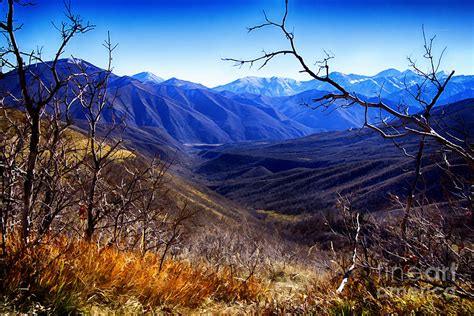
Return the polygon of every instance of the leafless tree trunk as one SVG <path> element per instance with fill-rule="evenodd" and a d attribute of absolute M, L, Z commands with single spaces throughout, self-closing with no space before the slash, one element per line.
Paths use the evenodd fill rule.
<path fill-rule="evenodd" d="M 198 210 L 192 210 L 188 209 L 187 200 L 184 205 L 179 212 L 179 213 L 174 216 L 171 220 L 169 231 L 169 236 L 165 237 L 164 244 L 164 248 L 161 255 L 160 259 L 159 272 L 161 272 L 167 255 L 169 251 L 174 244 L 182 233 L 182 227 L 185 221 L 190 219 L 200 211 Z"/>
<path fill-rule="evenodd" d="M 86 154 L 90 154 L 91 161 L 88 165 L 92 174 L 86 195 L 86 201 L 87 221 L 84 236 L 86 240 L 91 240 L 98 222 L 105 214 L 103 209 L 97 205 L 97 196 L 103 192 L 97 192 L 102 175 L 101 174 L 104 167 L 111 163 L 114 152 L 115 153 L 122 142 L 122 139 L 114 140 L 111 135 L 114 131 L 123 126 L 114 123 L 110 126 L 107 126 L 108 130 L 102 133 L 103 137 L 99 136 L 98 127 L 102 122 L 102 118 L 106 111 L 111 109 L 113 101 L 108 94 L 108 83 L 112 70 L 112 54 L 117 45 L 113 45 L 109 35 L 104 45 L 108 53 L 108 66 L 106 70 L 98 73 L 88 73 L 87 67 L 80 60 L 76 60 L 76 65 L 81 71 L 80 75 L 74 79 L 75 84 L 78 88 L 76 96 L 84 111 L 88 126 L 88 142 Z"/>
<path fill-rule="evenodd" d="M 5 36 L 7 44 L 1 55 L 1 60 L 2 64 L 16 71 L 22 96 L 20 104 L 26 111 L 26 116 L 30 130 L 28 142 L 28 155 L 23 185 L 23 209 L 21 213 L 21 234 L 23 242 L 27 244 L 30 224 L 29 220 L 34 207 L 33 191 L 34 191 L 37 162 L 41 138 L 41 117 L 45 106 L 51 102 L 61 88 L 66 84 L 68 80 L 59 78 L 56 67 L 59 59 L 67 45 L 74 36 L 79 33 L 85 33 L 94 27 L 89 24 L 84 24 L 79 16 L 72 14 L 69 5 L 66 5 L 66 16 L 69 23 L 63 23 L 59 30 L 62 40 L 57 50 L 53 61 L 48 66 L 53 78 L 53 83 L 49 87 L 42 83 L 38 85 L 42 91 L 32 95 L 30 88 L 32 83 L 28 81 L 27 77 L 32 71 L 26 66 L 24 58 L 29 62 L 44 63 L 41 57 L 41 52 L 23 52 L 18 45 L 15 34 L 22 26 L 15 26 L 14 11 L 16 5 L 29 5 L 29 3 L 22 4 L 21 1 L 8 0 L 8 9 L 6 21 L 0 21 L 0 28 Z M 13 56 L 14 62 L 10 62 L 9 55 Z"/>
<path fill-rule="evenodd" d="M 348 283 L 350 275 L 351 275 L 353 271 L 356 267 L 357 253 L 357 249 L 359 241 L 359 235 L 361 227 L 360 225 L 359 218 L 360 213 L 357 213 L 356 218 L 357 227 L 356 228 L 356 233 L 354 239 L 354 247 L 352 257 L 352 263 L 349 268 L 348 268 L 344 274 L 343 279 L 340 284 L 337 290 L 336 291 L 337 293 L 341 293 L 344 289 L 345 285 Z"/>

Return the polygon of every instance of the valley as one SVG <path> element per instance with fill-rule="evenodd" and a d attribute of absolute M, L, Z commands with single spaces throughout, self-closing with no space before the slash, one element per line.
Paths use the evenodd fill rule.
<path fill-rule="evenodd" d="M 334 207 L 338 194 L 355 196 L 354 205 L 365 212 L 386 211 L 395 206 L 389 198 L 396 196 L 401 199 L 405 198 L 411 182 L 414 163 L 413 159 L 404 155 L 402 148 L 408 153 L 415 154 L 419 142 L 417 138 L 408 138 L 397 147 L 391 140 L 385 140 L 375 133 L 366 129 L 355 129 L 350 131 L 318 133 L 298 139 L 278 141 L 237 143 L 201 150 L 195 154 L 202 160 L 194 169 L 210 187 L 225 196 L 256 209 L 268 209 L 283 213 L 296 214 L 330 210 Z M 474 98 L 448 105 L 436 112 L 439 122 L 448 126 L 448 131 L 459 130 L 462 118 L 462 127 L 471 136 L 474 131 L 474 119 L 473 114 Z M 443 195 L 438 184 L 444 178 L 437 168 L 436 145 L 431 148 L 425 162 L 424 187 L 423 191 L 434 202 L 443 200 Z"/>

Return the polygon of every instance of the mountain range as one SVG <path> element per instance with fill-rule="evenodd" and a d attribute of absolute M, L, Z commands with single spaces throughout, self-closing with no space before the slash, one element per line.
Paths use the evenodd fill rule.
<path fill-rule="evenodd" d="M 341 130 L 363 126 L 364 118 L 364 110 L 356 107 L 342 109 L 335 107 L 325 113 L 323 109 L 310 110 L 312 100 L 334 90 L 330 85 L 313 80 L 302 81 L 286 78 L 273 77 L 269 78 L 245 77 L 224 85 L 218 86 L 208 90 L 219 91 L 227 97 L 241 102 L 256 103 L 274 108 L 290 119 L 309 127 L 315 132 Z M 385 102 L 393 106 L 405 105 L 412 114 L 419 111 L 423 108 L 412 96 L 417 86 L 422 84 L 424 79 L 411 70 L 400 71 L 395 69 L 387 69 L 373 76 L 367 76 L 355 74 L 345 74 L 338 72 L 334 72 L 329 75 L 349 91 L 357 93 L 361 97 L 372 101 L 380 98 Z M 439 105 L 447 104 L 474 97 L 474 76 L 462 76 L 453 76 L 438 102 Z M 433 85 L 427 84 L 424 92 L 425 100 L 433 97 L 436 91 Z M 437 76 L 441 81 L 445 80 L 450 73 L 439 71 Z M 191 88 L 188 84 L 185 88 Z"/>
<path fill-rule="evenodd" d="M 247 140 L 270 139 L 285 139 L 305 135 L 313 130 L 295 121 L 290 120 L 268 105 L 256 103 L 249 104 L 208 89 L 204 89 L 176 79 L 171 79 L 159 84 L 143 83 L 128 77 L 122 77 L 111 82 L 109 89 L 116 92 L 118 97 L 114 101 L 114 111 L 120 115 L 127 115 L 128 124 L 135 127 L 157 127 L 166 131 L 171 137 L 184 144 L 189 143 L 224 143 Z"/>
<path fill-rule="evenodd" d="M 329 76 L 347 90 L 368 98 L 379 97 L 395 102 L 403 101 L 416 106 L 416 102 L 411 102 L 405 90 L 411 90 L 417 85 L 421 85 L 424 79 L 411 70 L 406 70 L 402 72 L 395 69 L 387 69 L 373 76 L 369 76 L 354 74 L 345 74 L 338 72 L 332 72 Z M 262 95 L 272 97 L 278 97 L 295 95 L 309 90 L 332 91 L 335 89 L 328 84 L 314 80 L 302 81 L 298 81 L 293 79 L 273 77 L 271 78 L 245 77 L 224 85 L 215 87 L 214 90 L 221 91 L 228 91 L 241 94 L 248 93 Z M 454 76 L 450 82 L 446 93 L 442 95 L 441 103 L 446 103 L 453 102 L 452 98 L 458 94 L 463 92 L 463 96 L 457 97 L 461 99 L 474 96 L 473 86 L 474 80 L 474 76 Z M 447 78 L 448 72 L 441 71 L 437 73 L 438 79 L 442 80 Z M 433 87 L 427 86 L 426 96 L 429 97 L 434 91 Z"/>
<path fill-rule="evenodd" d="M 191 145 L 210 144 L 220 144 L 245 141 L 278 140 L 297 138 L 317 132 L 337 131 L 360 127 L 364 124 L 364 110 L 360 107 L 341 108 L 337 107 L 328 110 L 310 108 L 312 99 L 331 91 L 331 87 L 313 80 L 305 81 L 274 77 L 270 78 L 247 77 L 212 89 L 200 84 L 174 78 L 165 80 L 149 72 L 142 72 L 132 76 L 120 76 L 111 74 L 108 94 L 114 96 L 114 106 L 104 116 L 105 122 L 111 122 L 114 117 L 125 117 L 129 127 L 141 132 L 146 131 L 148 137 L 156 137 L 155 143 L 166 145 L 163 151 L 184 150 Z M 402 99 L 408 99 L 408 91 L 421 82 L 417 75 L 409 70 L 403 72 L 393 69 L 388 69 L 374 76 L 365 76 L 352 74 L 332 73 L 331 76 L 349 90 L 354 92 L 367 99 L 375 98 L 379 90 L 382 97 L 387 103 L 396 104 Z M 440 103 L 450 103 L 474 96 L 474 76 L 454 76 L 440 99 Z M 77 59 L 60 59 L 58 66 L 59 77 L 64 77 L 78 69 L 79 65 L 91 74 L 101 73 L 101 69 L 85 61 Z M 18 93 L 16 73 L 7 73 L 0 84 L 0 91 Z M 53 81 L 46 65 L 32 65 L 32 72 L 42 77 L 45 83 Z M 72 106 L 73 118 L 79 121 L 84 118 L 82 110 L 79 106 Z M 141 140 L 130 135 L 131 141 L 141 142 Z M 446 73 L 438 73 L 439 77 L 446 77 Z M 413 112 L 420 109 L 415 106 Z M 427 95 L 432 92 L 428 88 Z"/>

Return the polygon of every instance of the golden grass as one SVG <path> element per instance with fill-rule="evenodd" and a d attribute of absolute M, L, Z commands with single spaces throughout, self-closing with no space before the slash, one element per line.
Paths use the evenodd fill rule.
<path fill-rule="evenodd" d="M 145 311 L 178 313 L 247 314 L 315 314 L 328 315 L 427 314 L 451 314 L 472 315 L 474 311 L 474 301 L 451 296 L 413 293 L 392 294 L 376 297 L 367 290 L 366 278 L 356 273 L 342 294 L 337 294 L 335 290 L 340 282 L 340 275 L 324 271 L 318 274 L 306 267 L 285 266 L 274 280 L 260 274 L 245 281 L 224 268 L 218 272 L 203 263 L 173 260 L 166 261 L 163 270 L 159 272 L 159 254 L 149 253 L 143 256 L 134 251 L 121 251 L 113 247 L 101 247 L 96 244 L 79 241 L 69 241 L 65 238 L 54 238 L 41 245 L 23 251 L 10 243 L 8 259 L 2 263 L 9 270 L 0 280 L 3 286 L 0 292 L 11 306 L 17 311 L 61 314 L 73 311 L 97 314 L 118 313 L 141 313 Z M 0 307 L 0 312 L 9 311 Z M 377 282 L 378 288 L 384 285 Z"/>
<path fill-rule="evenodd" d="M 86 155 L 90 155 L 91 149 L 90 140 L 82 133 L 72 128 L 67 128 L 62 135 L 65 144 L 63 150 L 65 150 L 70 160 L 82 160 Z M 25 124 L 26 120 L 23 112 L 16 110 L 10 109 L 8 110 L 0 111 L 0 131 L 6 135 L 7 135 L 6 145 L 13 146 L 17 141 L 17 137 L 15 129 L 11 126 L 13 122 L 21 125 Z M 108 158 L 112 160 L 122 161 L 128 159 L 132 159 L 137 156 L 132 152 L 123 148 L 115 148 Z M 104 155 L 112 149 L 108 144 L 104 143 L 105 144 L 96 144 L 95 148 L 99 156 Z M 43 123 L 41 131 L 44 138 L 46 133 L 46 128 Z M 49 152 L 45 151 L 41 154 L 47 159 Z M 44 139 L 41 140 L 44 144 Z M 25 151 L 27 150 L 25 146 Z"/>
<path fill-rule="evenodd" d="M 82 134 L 76 131 L 69 129 L 67 132 L 67 137 L 71 140 L 70 147 L 70 151 L 76 153 L 76 158 L 81 159 L 87 154 L 90 154 L 91 150 L 91 145 L 89 140 Z M 122 161 L 126 159 L 131 159 L 137 156 L 132 152 L 122 148 L 118 148 L 113 150 L 111 154 L 109 155 L 109 159 L 114 160 Z M 107 144 L 96 144 L 95 147 L 97 153 L 99 157 L 108 153 L 112 148 Z"/>
<path fill-rule="evenodd" d="M 294 292 L 292 296 L 284 296 L 270 304 L 263 307 L 261 314 L 299 314 L 344 315 L 474 315 L 474 301 L 452 295 L 436 294 L 431 293 L 429 287 L 424 289 L 414 288 L 412 292 L 407 290 L 407 285 L 398 285 L 401 292 L 389 294 L 383 291 L 383 284 L 376 282 L 377 294 L 369 293 L 367 286 L 367 277 L 355 274 L 342 294 L 335 293 L 342 276 L 332 273 L 324 272 L 314 277 L 306 284 L 304 291 Z"/>
<path fill-rule="evenodd" d="M 79 241 L 69 242 L 64 238 L 57 238 L 39 246 L 25 250 L 20 255 L 20 249 L 14 250 L 10 257 L 16 259 L 9 268 L 9 272 L 3 282 L 9 286 L 7 295 L 13 301 L 26 301 L 33 296 L 43 306 L 47 307 L 49 312 L 59 313 L 74 310 L 86 310 L 92 306 L 106 306 L 107 308 L 120 309 L 134 301 L 141 310 L 150 310 L 165 306 L 169 308 L 181 307 L 196 308 L 208 302 L 255 302 L 267 296 L 266 284 L 254 277 L 244 280 L 233 275 L 229 269 L 224 269 L 218 273 L 203 264 L 181 261 L 167 260 L 161 272 L 159 272 L 159 254 L 149 253 L 143 256 L 133 251 L 120 251 L 113 247 L 99 247 L 95 244 Z"/>
<path fill-rule="evenodd" d="M 267 216 L 269 219 L 280 222 L 297 222 L 301 220 L 301 216 L 298 215 L 284 214 L 271 210 L 265 210 L 261 209 L 256 211 L 259 215 L 260 214 Z"/>

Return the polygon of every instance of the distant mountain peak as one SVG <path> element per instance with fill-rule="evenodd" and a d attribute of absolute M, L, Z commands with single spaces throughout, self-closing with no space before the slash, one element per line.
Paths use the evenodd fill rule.
<path fill-rule="evenodd" d="M 398 70 L 393 68 L 389 68 L 389 69 L 384 70 L 380 72 L 374 76 L 372 76 L 376 78 L 381 77 L 393 77 L 398 76 L 403 73 L 402 72 Z"/>
<path fill-rule="evenodd" d="M 208 88 L 201 84 L 188 81 L 176 78 L 177 77 L 173 77 L 165 81 L 161 82 L 161 84 L 166 85 L 170 85 L 180 87 L 186 89 L 208 89 Z"/>
<path fill-rule="evenodd" d="M 179 79 L 175 77 L 171 77 L 173 78 L 170 78 L 162 82 L 166 84 L 167 83 L 177 83 L 186 82 L 183 80 Z"/>
<path fill-rule="evenodd" d="M 399 75 L 404 76 L 410 76 L 415 75 L 417 74 L 413 71 L 409 69 L 407 69 L 404 71 Z"/>
<path fill-rule="evenodd" d="M 77 57 L 69 56 L 71 57 L 63 58 L 59 59 L 58 62 L 59 63 L 77 64 L 81 64 L 85 63 L 86 64 L 91 64 L 86 61 L 80 58 L 75 58 Z"/>
<path fill-rule="evenodd" d="M 70 58 L 61 59 L 60 62 L 62 61 L 67 63 L 74 64 L 82 62 L 82 60 L 77 58 L 69 57 Z"/>
<path fill-rule="evenodd" d="M 219 91 L 228 91 L 241 94 L 246 93 L 273 96 L 283 96 L 292 95 L 304 91 L 300 87 L 302 84 L 294 79 L 272 76 L 274 77 L 262 77 L 248 76 L 237 80 L 236 80 L 228 84 L 215 87 L 214 90 Z"/>
<path fill-rule="evenodd" d="M 70 57 L 66 58 L 63 58 L 58 60 L 58 64 L 66 65 L 67 64 L 79 66 L 84 66 L 84 65 L 91 68 L 100 69 L 102 69 L 80 58 Z M 51 61 L 47 63 L 52 63 L 52 61 Z"/>
<path fill-rule="evenodd" d="M 450 73 L 448 71 L 442 70 L 440 72 L 439 70 L 436 74 L 438 78 L 439 77 L 441 78 L 449 76 Z"/>
<path fill-rule="evenodd" d="M 140 81 L 144 83 L 152 82 L 153 83 L 161 83 L 165 80 L 163 78 L 159 77 L 152 73 L 147 71 L 145 71 L 136 74 L 132 76 L 131 77 Z"/>
<path fill-rule="evenodd" d="M 376 97 L 382 93 L 382 97 L 397 98 L 397 95 L 403 94 L 406 88 L 422 82 L 423 78 L 410 69 L 402 71 L 392 68 L 381 71 L 377 75 L 370 76 L 355 74 L 345 74 L 341 72 L 331 72 L 328 76 L 346 89 L 369 98 Z M 237 94 L 248 95 L 248 94 L 272 97 L 280 97 L 296 95 L 310 90 L 325 91 L 333 91 L 335 88 L 328 84 L 317 80 L 299 81 L 294 79 L 278 77 L 257 77 L 249 76 L 212 88 L 216 91 L 228 91 Z M 473 76 L 467 76 L 462 79 L 460 75 L 452 78 L 461 85 L 466 86 L 472 85 Z M 450 74 L 441 70 L 437 74 L 438 78 L 445 78 Z M 474 90 L 470 86 L 469 91 Z"/>

